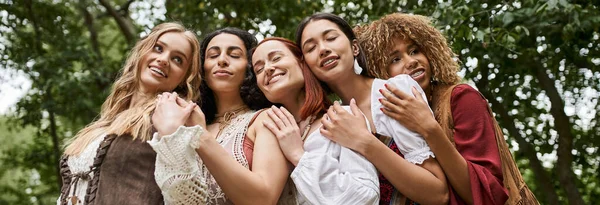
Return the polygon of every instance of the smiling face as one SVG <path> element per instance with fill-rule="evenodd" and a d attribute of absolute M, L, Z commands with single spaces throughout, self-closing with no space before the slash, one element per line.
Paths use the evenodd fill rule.
<path fill-rule="evenodd" d="M 313 21 L 307 24 L 302 33 L 301 42 L 301 47 L 305 60 L 307 64 L 318 79 L 327 83 L 335 82 L 336 80 L 345 79 L 347 75 L 354 75 L 353 70 L 355 56 L 358 55 L 359 50 L 357 40 L 351 42 L 347 36 L 340 29 L 336 24 L 328 20 L 323 19 Z"/>
<path fill-rule="evenodd" d="M 184 79 L 191 64 L 192 52 L 192 48 L 183 33 L 171 32 L 167 32 L 160 36 L 150 52 L 142 57 L 140 64 L 141 73 L 140 74 L 140 89 L 143 93 L 152 94 L 162 92 L 168 92 L 174 90 Z"/>
<path fill-rule="evenodd" d="M 432 74 L 432 70 L 427 57 L 414 42 L 413 40 L 405 38 L 396 37 L 394 40 L 394 45 L 392 51 L 389 53 L 388 72 L 392 77 L 401 74 L 408 74 L 420 85 L 423 90 L 429 90 L 430 82 Z"/>
<path fill-rule="evenodd" d="M 257 84 L 268 100 L 274 103 L 282 103 L 283 100 L 291 97 L 289 96 L 298 96 L 304 86 L 304 79 L 298 59 L 294 55 L 282 42 L 275 40 L 269 40 L 259 45 L 255 50 L 252 59 L 253 68 L 257 78 Z"/>
<path fill-rule="evenodd" d="M 223 33 L 214 37 L 209 43 L 207 47 L 203 69 L 204 69 L 204 77 L 209 87 L 216 92 L 239 92 L 242 83 L 244 79 L 248 63 L 247 55 L 247 51 L 243 41 L 238 36 L 227 33 Z"/>

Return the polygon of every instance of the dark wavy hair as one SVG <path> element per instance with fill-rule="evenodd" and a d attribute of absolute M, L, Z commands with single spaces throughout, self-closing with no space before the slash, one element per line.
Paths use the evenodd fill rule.
<path fill-rule="evenodd" d="M 200 86 L 201 99 L 198 103 L 205 115 L 207 124 L 213 123 L 217 110 L 214 92 L 209 88 L 205 79 L 204 64 L 207 47 L 211 40 L 216 36 L 225 33 L 234 35 L 240 38 L 243 42 L 246 50 L 247 64 L 245 73 L 245 77 L 240 88 L 240 95 L 244 103 L 251 109 L 256 110 L 268 107 L 272 105 L 260 90 L 256 82 L 256 77 L 252 69 L 251 58 L 251 49 L 257 45 L 257 40 L 253 35 L 246 31 L 236 28 L 229 27 L 220 29 L 208 34 L 202 41 L 200 45 L 200 56 L 201 62 L 200 73 L 202 78 L 202 82 Z"/>
<path fill-rule="evenodd" d="M 295 37 L 296 45 L 302 50 L 302 34 L 305 28 L 310 22 L 318 20 L 327 20 L 337 25 L 339 28 L 345 35 L 349 40 L 351 44 L 354 39 L 358 40 L 354 32 L 352 27 L 346 21 L 340 17 L 336 15 L 328 13 L 316 13 L 312 15 L 303 19 L 297 28 L 295 33 Z M 356 57 L 359 65 L 363 68 L 363 72 L 360 74 L 369 77 L 373 78 L 375 77 L 368 72 L 368 65 L 366 60 L 366 56 L 359 43 L 359 53 Z"/>

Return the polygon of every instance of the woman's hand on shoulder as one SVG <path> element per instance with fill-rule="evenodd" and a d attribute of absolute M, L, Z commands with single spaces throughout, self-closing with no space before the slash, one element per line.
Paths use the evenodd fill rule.
<path fill-rule="evenodd" d="M 417 89 L 413 87 L 411 88 L 412 94 L 406 93 L 403 92 L 391 84 L 386 84 L 387 90 L 381 89 L 378 91 L 386 98 L 378 99 L 384 108 L 381 109 L 383 113 L 400 123 L 410 130 L 425 136 L 425 132 L 437 126 L 437 122 L 433 116 L 428 105 L 424 99 L 422 99 L 421 95 Z"/>
<path fill-rule="evenodd" d="M 156 107 L 153 113 L 151 118 L 153 125 L 158 132 L 159 136 L 162 136 L 174 133 L 178 127 L 185 124 L 190 116 L 194 109 L 198 107 L 195 103 L 189 103 L 184 106 L 179 105 L 177 102 L 178 95 L 175 92 L 171 93 L 166 92 L 161 94 L 157 98 Z"/>
<path fill-rule="evenodd" d="M 337 101 L 331 106 L 326 114 L 321 119 L 322 126 L 320 131 L 323 136 L 343 146 L 363 154 L 365 153 L 368 143 L 372 140 L 376 140 L 376 139 L 367 128 L 367 121 L 361 111 L 356 104 L 355 100 L 351 99 L 350 106 L 352 113 L 346 111 Z"/>
<path fill-rule="evenodd" d="M 269 116 L 270 120 L 263 120 L 262 123 L 266 128 L 270 130 L 277 139 L 280 147 L 287 160 L 296 166 L 304 153 L 303 144 L 301 137 L 301 133 L 299 128 L 295 121 L 294 117 L 289 111 L 284 108 L 278 108 L 274 106 L 264 112 Z"/>

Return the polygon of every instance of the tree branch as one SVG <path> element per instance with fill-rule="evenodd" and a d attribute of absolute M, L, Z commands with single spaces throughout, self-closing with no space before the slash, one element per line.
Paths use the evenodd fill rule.
<path fill-rule="evenodd" d="M 136 0 L 128 0 L 128 1 L 123 4 L 123 5 L 119 7 L 118 12 L 119 13 L 123 16 L 128 16 L 129 14 L 129 9 L 130 5 Z"/>
<path fill-rule="evenodd" d="M 92 48 L 98 57 L 99 60 L 102 61 L 102 56 L 99 48 L 98 37 L 96 29 L 94 27 L 94 19 L 85 6 L 86 5 L 80 4 L 79 8 L 84 18 L 84 21 L 87 28 L 90 34 L 90 39 L 92 46 Z"/>
<path fill-rule="evenodd" d="M 57 127 L 55 113 L 54 108 L 49 108 L 45 110 L 48 111 L 49 115 L 50 127 L 50 135 L 52 139 L 53 155 L 53 159 L 51 159 L 55 162 L 59 162 L 61 154 L 58 136 L 57 131 Z M 60 175 L 60 166 L 58 165 L 53 167 L 55 167 L 56 174 L 58 175 L 58 187 L 62 187 L 62 178 Z M 48 90 L 47 93 L 47 98 L 49 98 L 49 100 L 52 100 L 51 93 L 50 94 Z"/>
<path fill-rule="evenodd" d="M 502 103 L 497 100 L 489 90 L 489 81 L 487 77 L 490 69 L 486 66 L 482 66 L 481 69 L 482 79 L 475 82 L 478 89 L 491 104 L 492 110 L 499 116 L 502 123 L 502 127 L 507 128 L 509 136 L 513 137 L 519 146 L 519 152 L 526 156 L 529 161 L 531 168 L 534 173 L 535 180 L 537 185 L 541 190 L 540 192 L 543 194 L 547 204 L 554 205 L 559 205 L 558 193 L 554 190 L 551 178 L 550 179 L 549 174 L 542 165 L 541 161 L 537 157 L 535 149 L 533 145 L 525 140 L 524 136 L 521 135 L 515 125 L 515 119 L 508 114 L 508 111 Z"/>
<path fill-rule="evenodd" d="M 136 34 L 135 29 L 131 21 L 125 16 L 121 16 L 114 7 L 113 7 L 105 0 L 99 0 L 100 4 L 105 7 L 107 11 L 115 20 L 119 27 L 121 31 L 124 35 L 126 39 L 129 44 L 133 44 L 136 39 Z"/>
<path fill-rule="evenodd" d="M 578 205 L 583 205 L 584 203 L 576 184 L 577 179 L 572 170 L 573 156 L 571 152 L 573 149 L 573 136 L 571 130 L 572 124 L 569 120 L 569 118 L 564 111 L 564 102 L 559 94 L 554 81 L 546 73 L 546 69 L 540 63 L 536 62 L 537 63 L 530 63 L 533 67 L 537 79 L 543 89 L 550 100 L 551 104 L 550 112 L 554 119 L 554 124 L 558 135 L 557 162 L 556 168 L 559 176 L 559 180 L 565 191 L 569 202 L 569 204 Z"/>
<path fill-rule="evenodd" d="M 35 39 L 36 41 L 34 44 L 36 49 L 33 51 L 39 54 L 43 51 L 41 43 L 41 37 L 37 20 L 35 17 L 33 8 L 32 1 L 30 0 L 25 0 L 25 3 L 28 10 L 28 14 L 30 15 L 29 19 L 31 20 L 33 27 L 35 35 Z"/>

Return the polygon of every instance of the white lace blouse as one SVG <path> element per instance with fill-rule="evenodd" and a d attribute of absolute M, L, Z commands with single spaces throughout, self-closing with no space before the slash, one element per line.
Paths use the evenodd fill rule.
<path fill-rule="evenodd" d="M 162 193 L 165 204 L 207 204 L 207 189 L 206 179 L 203 178 L 201 173 L 201 160 L 195 150 L 199 147 L 200 136 L 204 131 L 201 126 L 197 125 L 192 127 L 188 127 L 180 126 L 173 134 L 159 137 L 158 133 L 154 133 L 152 140 L 148 142 L 157 154 L 155 165 L 155 179 Z"/>
<path fill-rule="evenodd" d="M 308 136 L 304 145 L 305 153 L 292 173 L 291 178 L 294 182 L 297 194 L 296 204 L 379 204 L 379 183 L 376 168 L 365 158 L 359 154 L 347 148 L 341 146 L 329 140 L 320 134 L 319 128 Z M 180 126 L 174 134 L 159 137 L 155 134 L 153 139 L 148 142 L 157 153 L 155 176 L 156 181 L 162 191 L 166 204 L 206 204 L 206 184 L 201 174 L 200 168 L 202 164 L 201 160 L 195 151 L 198 146 L 199 137 L 203 131 L 201 126 L 188 127 Z"/>
<path fill-rule="evenodd" d="M 415 87 L 421 94 L 421 96 L 427 103 L 427 98 L 424 92 L 418 83 L 408 75 L 402 74 L 386 80 L 379 79 L 375 79 L 372 85 L 371 94 L 371 109 L 372 117 L 377 133 L 386 136 L 392 137 L 398 148 L 406 160 L 415 164 L 421 164 L 427 159 L 435 156 L 426 142 L 421 135 L 408 129 L 394 119 L 386 115 L 380 109 L 384 107 L 378 100 L 385 97 L 379 92 L 379 89 L 387 90 L 383 84 L 392 84 L 401 91 L 412 96 L 411 87 Z M 430 112 L 433 114 L 430 108 Z"/>
<path fill-rule="evenodd" d="M 362 205 L 371 204 L 378 204 L 380 195 L 379 181 L 376 169 L 366 158 L 361 155 L 326 138 L 320 133 L 320 129 L 317 129 L 309 135 L 304 143 L 305 152 L 291 175 L 292 180 L 296 186 L 299 204 L 358 204 Z M 343 106 L 348 112 L 352 112 L 348 106 Z"/>

